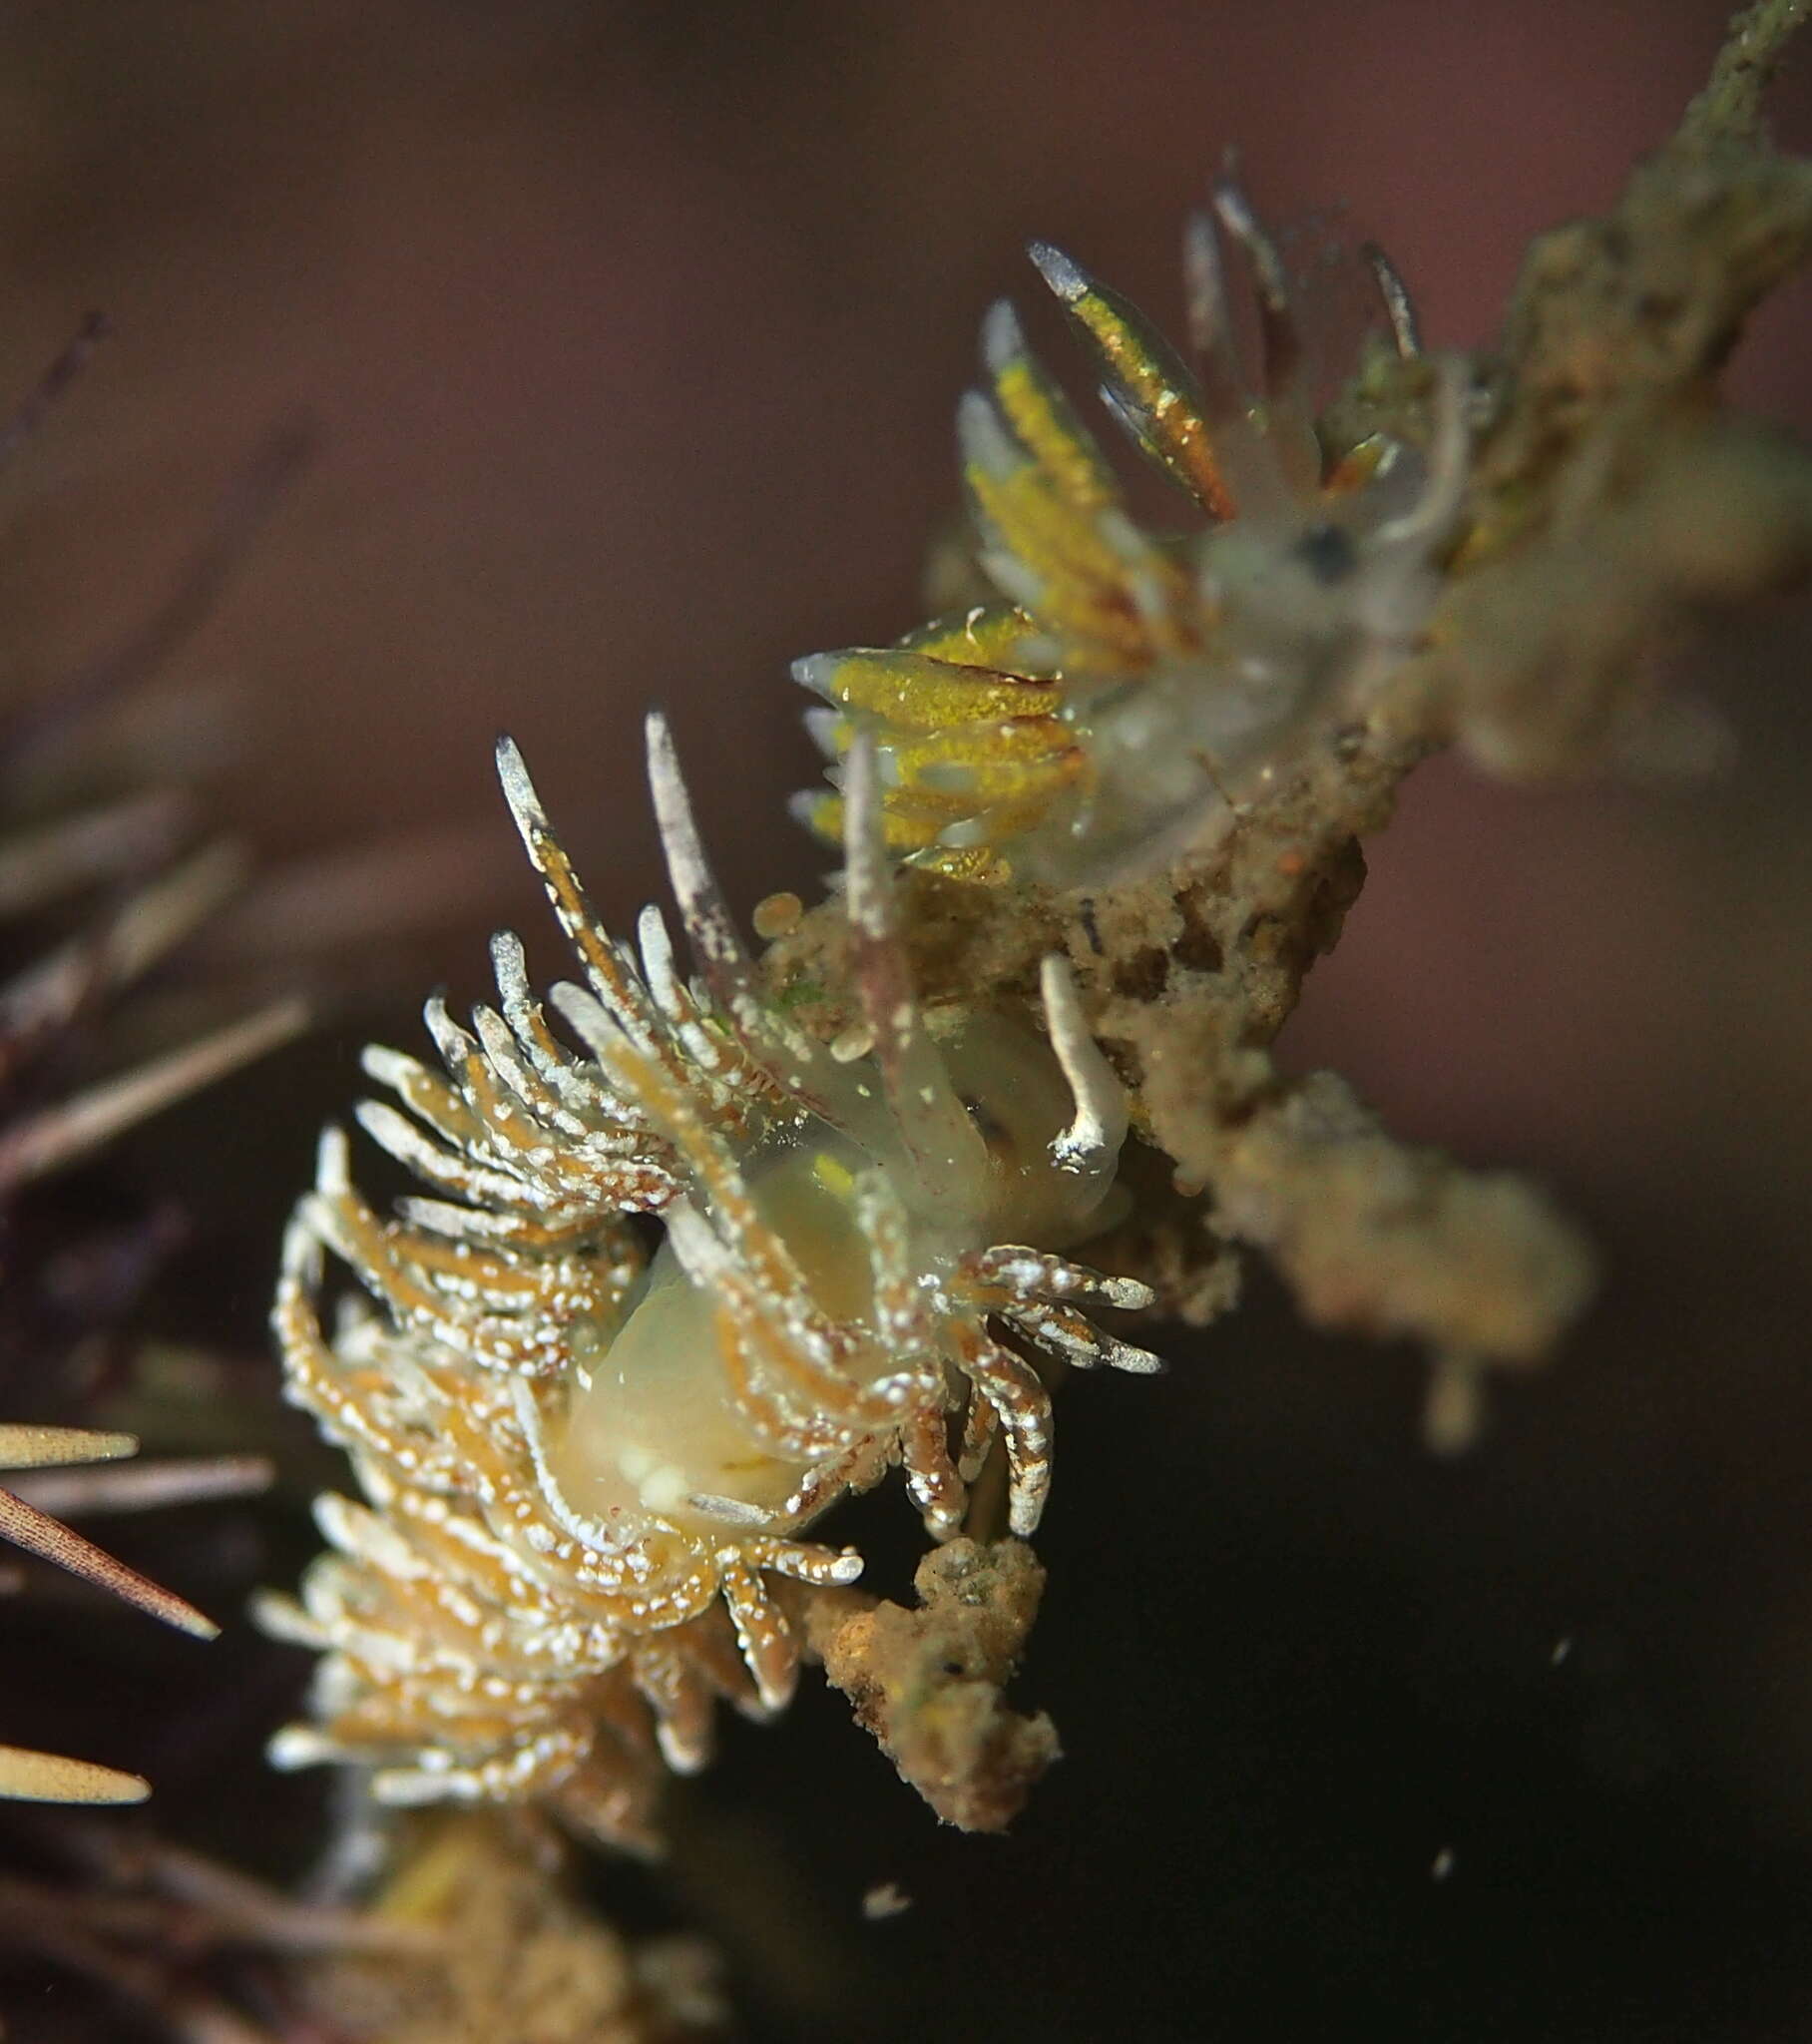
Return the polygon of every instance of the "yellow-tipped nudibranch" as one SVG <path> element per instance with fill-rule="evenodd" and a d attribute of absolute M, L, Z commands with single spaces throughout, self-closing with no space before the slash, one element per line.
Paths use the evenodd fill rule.
<path fill-rule="evenodd" d="M 836 789 L 858 732 L 873 738 L 884 777 L 887 843 L 911 862 L 963 878 L 1090 883 L 1157 862 L 1248 797 L 1285 759 L 1318 711 L 1362 718 L 1371 692 L 1419 642 L 1456 531 L 1467 464 L 1464 373 L 1457 362 L 1438 365 L 1428 449 L 1385 438 L 1329 453 L 1317 433 L 1299 324 L 1281 257 L 1236 184 L 1221 181 L 1213 209 L 1251 274 L 1262 353 L 1262 396 L 1250 393 L 1238 359 L 1214 219 L 1192 217 L 1184 240 L 1191 369 L 1124 301 L 1051 246 L 1033 243 L 1030 256 L 1089 349 L 1108 411 L 1198 511 L 1204 524 L 1180 540 L 1159 540 L 1137 525 L 1101 450 L 1029 349 L 1011 304 L 998 301 L 983 324 L 984 386 L 965 395 L 957 417 L 963 473 L 982 571 L 1001 597 L 881 648 L 818 654 L 796 664 L 795 676 L 831 706 L 808 716 Z M 1397 274 L 1375 254 L 1371 261 L 1399 353 L 1419 353 L 1413 307 Z M 798 813 L 821 835 L 840 831 L 838 792 L 801 795 Z"/>

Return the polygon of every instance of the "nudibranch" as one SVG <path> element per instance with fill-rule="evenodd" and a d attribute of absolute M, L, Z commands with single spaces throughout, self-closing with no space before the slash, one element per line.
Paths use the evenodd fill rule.
<path fill-rule="evenodd" d="M 288 1227 L 274 1318 L 289 1395 L 348 1451 L 365 1502 L 324 1496 L 316 1516 L 331 1550 L 307 1570 L 298 1602 L 265 1600 L 266 1627 L 321 1652 L 310 1724 L 278 1733 L 276 1763 L 363 1762 L 379 1800 L 532 1799 L 617 1842 L 647 1843 L 656 1750 L 677 1771 L 703 1765 L 718 1696 L 757 1716 L 785 1705 L 799 1653 L 768 1579 L 847 1584 L 861 1557 L 801 1538 L 838 1497 L 873 1486 L 896 1463 L 933 1538 L 961 1528 L 967 1488 L 999 1438 L 1015 1532 L 1037 1527 L 1051 1474 L 1051 1401 L 1032 1356 L 1149 1372 L 1157 1359 L 1100 1327 L 1087 1308 L 1148 1305 L 1146 1285 L 1090 1271 L 1059 1254 L 1102 1228 L 1128 1123 L 1122 1087 L 1088 1032 L 1065 961 L 1043 964 L 1044 1032 L 1009 1011 L 921 1008 L 896 934 L 874 754 L 864 742 L 849 753 L 844 809 L 849 970 L 862 1021 L 829 1047 L 804 1036 L 766 995 L 704 858 L 666 725 L 649 721 L 649 772 L 671 877 L 698 976 L 682 977 L 663 914 L 644 910 L 637 957 L 604 932 L 555 837 L 514 746 L 499 747 L 502 788 L 584 974 L 548 997 L 573 1040 L 564 1042 L 530 988 L 518 939 L 493 940 L 500 1001 L 460 1027 L 437 999 L 425 1011 L 446 1075 L 390 1049 L 367 1051 L 366 1072 L 396 1098 L 358 1108 L 364 1131 L 432 1189 L 381 1221 L 352 1188 L 343 1133 L 323 1137 L 316 1184 Z M 354 1276 L 327 1331 L 319 1298 L 329 1252 Z M 662 1225 L 651 1257 L 638 1215 Z"/>
<path fill-rule="evenodd" d="M 1371 694 L 1420 640 L 1459 518 L 1467 455 L 1464 376 L 1457 362 L 1433 365 L 1434 421 L 1427 450 L 1380 435 L 1348 450 L 1325 450 L 1316 427 L 1307 358 L 1283 260 L 1236 184 L 1220 182 L 1213 211 L 1244 258 L 1255 291 L 1263 396 L 1252 395 L 1240 366 L 1214 220 L 1193 216 L 1184 237 L 1191 371 L 1131 305 L 1051 246 L 1034 242 L 1030 256 L 1088 347 L 1109 413 L 1202 515 L 1202 527 L 1176 541 L 1140 529 L 1103 452 L 1030 350 L 1010 302 L 996 302 L 983 325 L 984 384 L 961 400 L 958 438 L 980 569 L 1002 599 L 940 620 L 889 647 L 818 654 L 796 664 L 795 677 L 831 706 L 807 715 L 836 789 L 857 732 L 873 736 L 885 777 L 888 844 L 912 862 L 964 878 L 1090 883 L 1155 862 L 1262 787 L 1325 705 L 1332 725 L 1364 716 Z M 1380 254 L 1369 256 L 1399 353 L 1420 353 L 1409 293 Z M 839 833 L 841 795 L 820 789 L 797 798 L 801 819 L 825 836 Z"/>

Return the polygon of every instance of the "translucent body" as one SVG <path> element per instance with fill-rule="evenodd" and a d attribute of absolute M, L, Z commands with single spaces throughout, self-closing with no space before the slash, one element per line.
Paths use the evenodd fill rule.
<path fill-rule="evenodd" d="M 1160 655 L 1134 677 L 1090 684 L 1085 674 L 1072 682 L 1063 717 L 1085 756 L 1071 787 L 1016 851 L 1016 870 L 1061 884 L 1095 881 L 1160 858 L 1185 839 L 1199 840 L 1288 764 L 1318 713 L 1333 704 L 1360 716 L 1373 686 L 1414 649 L 1441 582 L 1427 532 L 1411 515 L 1428 486 L 1426 463 L 1412 450 L 1393 449 L 1366 485 L 1330 503 L 1314 498 L 1268 517 L 1241 518 L 1203 535 L 1188 547 L 1199 627 L 1189 650 Z"/>
<path fill-rule="evenodd" d="M 723 1373 L 717 1299 L 688 1276 L 671 1242 L 662 1244 L 619 1328 L 574 1343 L 577 1388 L 547 1459 L 551 1473 L 575 1511 L 609 1522 L 653 1513 L 693 1531 L 707 1530 L 712 1516 L 690 1500 L 728 1498 L 776 1514 L 805 1478 L 810 1462 L 773 1455 L 754 1437 Z M 939 1033 L 942 1062 L 985 1146 L 985 1165 L 968 1198 L 943 1207 L 923 1197 L 909 1208 L 907 1259 L 928 1289 L 949 1277 L 976 1240 L 1025 1240 L 1062 1248 L 1097 1227 L 1112 1180 L 1086 1178 L 1055 1164 L 1051 1149 L 1074 1111 L 1062 1069 L 1044 1039 L 1011 1018 L 962 1016 Z M 877 1171 L 902 1188 L 916 1184 L 896 1126 L 883 1109 L 877 1075 L 864 1061 L 838 1073 L 842 1127 L 814 1114 L 785 1124 L 756 1143 L 741 1167 L 758 1218 L 787 1248 L 819 1309 L 843 1326 L 870 1333 L 842 1356 L 843 1370 L 867 1389 L 899 1365 L 877 1330 L 872 1255 L 854 1204 L 863 1175 Z"/>

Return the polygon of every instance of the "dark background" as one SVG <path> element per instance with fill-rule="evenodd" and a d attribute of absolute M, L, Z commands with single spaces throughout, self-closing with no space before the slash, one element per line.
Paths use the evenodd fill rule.
<path fill-rule="evenodd" d="M 549 972 L 556 956 L 489 777 L 492 735 L 514 731 L 601 905 L 620 928 L 657 882 L 638 754 L 642 707 L 672 708 L 713 844 L 741 903 L 826 866 L 779 805 L 814 773 L 785 661 L 916 623 L 923 543 L 954 502 L 951 417 L 988 299 L 1010 288 L 1071 369 L 1019 247 L 1046 234 L 1173 324 L 1177 227 L 1229 144 L 1274 218 L 1340 202 L 1411 276 L 1436 344 L 1486 338 L 1532 233 L 1604 203 L 1702 80 L 1723 16 L 1708 4 L 1442 4 L 740 6 L 91 4 L 0 15 L 0 387 L 22 388 L 91 303 L 121 332 L 36 446 L 0 559 L 8 670 L 29 691 L 145 611 L 260 436 L 302 406 L 326 439 L 215 618 L 152 693 L 233 704 L 215 805 L 272 858 L 383 831 L 472 822 L 494 857 L 468 918 L 436 938 L 431 974 L 476 995 L 490 917 L 523 919 Z M 1784 2040 L 1812 2034 L 1812 1387 L 1802 1276 L 1809 1206 L 1807 613 L 1803 602 L 1724 626 L 1671 664 L 1734 728 L 1735 765 L 1711 786 L 1512 791 L 1440 762 L 1413 780 L 1338 954 L 1318 970 L 1286 1054 L 1348 1072 L 1407 1134 L 1542 1174 L 1590 1223 L 1607 1259 L 1603 1298 L 1552 1372 L 1498 1395 L 1484 1445 L 1452 1465 L 1419 1452 L 1417 1358 L 1304 1335 L 1267 1279 L 1160 1382 L 1074 1382 L 1044 1554 L 1053 1585 L 1019 1694 L 1056 1716 L 1069 1754 L 1008 1841 L 943 1834 L 813 1683 L 778 1732 L 730 1731 L 718 1770 L 681 1799 L 673 1871 L 600 1876 L 631 1921 L 700 1923 L 722 1942 L 759 2036 Z M 256 1355 L 276 1230 L 321 1116 L 344 1109 L 364 1035 L 417 1040 L 406 1008 L 365 1006 L 296 1053 L 135 1138 L 114 1171 L 185 1202 L 197 1233 L 150 1308 L 155 1326 Z M 295 1857 L 316 1789 L 283 1784 L 247 1824 L 252 1755 L 297 1675 L 239 1629 L 200 1672 L 183 1644 L 140 1650 L 145 1754 L 171 1820 Z M 1766 308 L 1730 377 L 1743 404 L 1805 428 L 1812 299 L 1803 283 Z M 882 1580 L 903 1581 L 915 1548 L 891 1494 L 860 1508 Z M 1812 145 L 1812 48 L 1773 98 L 1783 139 Z M 250 1534 L 241 1576 L 287 1576 L 306 1538 Z M 915 1898 L 909 1914 L 868 1927 L 859 1898 L 886 1878 Z"/>

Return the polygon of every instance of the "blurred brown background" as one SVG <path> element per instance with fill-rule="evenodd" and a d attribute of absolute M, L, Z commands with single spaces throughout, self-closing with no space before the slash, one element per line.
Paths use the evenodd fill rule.
<path fill-rule="evenodd" d="M 121 333 L 33 450 L 0 565 L 12 686 L 46 682 L 156 599 L 226 483 L 271 423 L 304 408 L 325 447 L 162 692 L 231 689 L 240 708 L 219 808 L 272 855 L 468 818 L 490 832 L 498 894 L 440 940 L 433 970 L 476 994 L 491 917 L 540 918 L 490 779 L 491 738 L 514 731 L 602 905 L 620 926 L 658 882 L 638 760 L 641 709 L 668 704 L 735 894 L 806 883 L 826 862 L 779 808 L 814 773 L 785 661 L 915 623 L 923 544 L 954 501 L 950 420 L 988 299 L 1011 289 L 1069 370 L 1019 246 L 1044 233 L 1171 322 L 1177 227 L 1230 144 L 1273 218 L 1339 202 L 1412 278 L 1435 343 L 1485 338 L 1533 232 L 1603 203 L 1703 79 L 1724 11 L 1696 0 L 1324 0 L 1151 5 L 625 5 L 89 0 L 0 14 L 1 387 L 22 388 L 92 303 Z M 1049 1615 L 1025 1689 L 1057 1714 L 1072 1755 L 1010 1844 L 940 1837 L 821 1698 L 778 1735 L 733 1739 L 664 1907 L 710 1918 L 773 2035 L 895 2035 L 937 2016 L 999 2038 L 1355 2035 L 1655 2039 L 1796 2037 L 1812 2031 L 1812 1380 L 1803 1305 L 1812 1104 L 1807 1092 L 1807 611 L 1802 603 L 1722 629 L 1676 667 L 1735 727 L 1736 766 L 1709 788 L 1512 792 L 1442 763 L 1412 784 L 1339 954 L 1317 973 L 1291 1055 L 1341 1065 L 1412 1134 L 1554 1179 L 1606 1244 L 1606 1299 L 1554 1374 L 1503 1396 L 1488 1444 L 1453 1469 L 1418 1454 L 1416 1359 L 1308 1340 L 1266 1288 L 1157 1386 L 1072 1386 Z M 162 1310 L 254 1348 L 271 1240 L 317 1120 L 350 1094 L 357 1036 L 412 1023 L 370 1015 L 133 1146 L 127 1163 L 192 1204 L 203 1244 Z M 1769 306 L 1732 371 L 1739 400 L 1802 429 L 1812 422 L 1812 291 Z M 1812 47 L 1773 97 L 1782 138 L 1812 146 Z M 813 1934 L 731 1903 L 737 1850 Z M 883 1877 L 919 1898 L 911 1916 L 863 1930 L 856 1898 Z M 839 1996 L 888 1981 L 888 2008 L 853 2020 Z"/>

